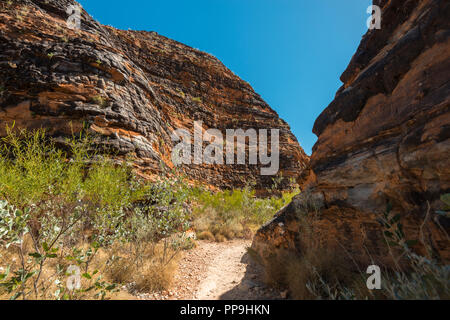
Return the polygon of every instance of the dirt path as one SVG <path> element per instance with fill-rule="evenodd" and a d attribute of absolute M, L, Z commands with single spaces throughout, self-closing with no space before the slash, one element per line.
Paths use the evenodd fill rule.
<path fill-rule="evenodd" d="M 175 277 L 175 282 L 172 290 L 168 293 L 169 299 L 206 300 L 217 300 L 221 299 L 232 300 L 236 299 L 249 300 L 281 299 L 280 293 L 266 287 L 262 281 L 262 270 L 249 259 L 247 252 L 247 248 L 251 246 L 251 240 L 236 240 L 227 242 L 219 243 L 203 241 L 197 241 L 197 247 L 185 253 L 180 262 L 179 268 Z"/>

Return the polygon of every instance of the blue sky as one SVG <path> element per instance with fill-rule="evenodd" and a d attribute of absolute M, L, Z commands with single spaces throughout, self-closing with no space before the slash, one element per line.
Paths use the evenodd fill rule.
<path fill-rule="evenodd" d="M 308 155 L 317 139 L 312 132 L 314 121 L 333 99 L 337 90 L 341 85 L 339 78 L 347 66 L 359 43 L 363 34 L 367 31 L 366 21 L 369 16 L 366 10 L 372 0 L 184 0 L 82 0 L 79 1 L 88 12 L 101 23 L 124 29 L 155 31 L 163 35 L 214 55 L 236 74 L 249 83 L 289 125 Z"/>

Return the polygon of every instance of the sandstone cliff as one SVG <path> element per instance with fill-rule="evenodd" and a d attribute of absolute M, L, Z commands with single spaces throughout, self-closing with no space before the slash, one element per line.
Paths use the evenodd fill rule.
<path fill-rule="evenodd" d="M 367 252 L 380 259 L 386 256 L 386 249 L 379 225 L 376 221 L 377 215 L 385 211 L 388 203 L 392 204 L 394 213 L 400 213 L 407 238 L 416 240 L 421 226 L 424 235 L 443 260 L 450 260 L 450 248 L 448 238 L 441 229 L 449 230 L 449 220 L 435 214 L 435 210 L 441 208 L 440 196 L 450 191 L 450 19 L 450 2 L 443 0 L 424 0 L 416 1 L 391 0 L 373 2 L 382 8 L 382 28 L 368 31 L 341 78 L 343 85 L 337 93 L 335 98 L 317 119 L 313 131 L 318 137 L 318 141 L 314 147 L 310 165 L 309 189 L 309 200 L 304 194 L 298 197 L 270 223 L 262 228 L 253 245 L 261 252 L 269 246 L 294 248 L 300 250 L 301 235 L 298 218 L 298 212 L 311 210 L 311 202 L 322 208 L 320 217 L 315 223 L 318 228 L 317 238 L 325 247 L 344 247 L 360 260 L 368 259 Z"/>
<path fill-rule="evenodd" d="M 83 10 L 81 16 L 81 29 L 69 29 L 66 22 L 69 16 L 66 9 L 77 2 L 70 0 L 19 0 L 21 1 L 0 1 L 0 136 L 5 134 L 5 126 L 15 124 L 16 128 L 45 128 L 57 139 L 88 129 L 95 137 L 100 147 L 121 157 L 127 155 L 133 156 L 135 165 L 143 175 L 150 176 L 160 173 L 160 162 L 172 168 L 171 153 L 174 143 L 170 136 L 174 129 L 185 128 L 192 132 L 194 120 L 203 121 L 203 129 L 276 129 L 280 129 L 280 170 L 284 177 L 298 179 L 309 160 L 290 131 L 289 127 L 249 85 L 234 74 L 215 57 L 152 32 L 119 30 L 99 24 Z M 191 179 L 220 187 L 240 187 L 253 178 L 260 188 L 270 186 L 273 177 L 260 175 L 259 165 L 190 165 L 183 168 Z"/>

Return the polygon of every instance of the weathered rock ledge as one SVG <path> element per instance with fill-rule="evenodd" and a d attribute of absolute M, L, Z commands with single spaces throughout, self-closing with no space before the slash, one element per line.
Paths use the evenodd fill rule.
<path fill-rule="evenodd" d="M 385 210 L 389 202 L 393 207 L 393 213 L 400 213 L 407 239 L 418 239 L 420 229 L 441 260 L 450 261 L 450 245 L 448 237 L 443 230 L 449 231 L 450 222 L 434 212 L 443 205 L 439 199 L 441 195 L 450 192 L 450 20 L 450 2 L 443 0 L 427 0 L 413 1 L 392 0 L 373 2 L 382 7 L 382 29 L 368 31 L 341 78 L 344 84 L 337 93 L 335 98 L 317 119 L 313 131 L 319 136 L 311 157 L 309 180 L 305 185 L 310 195 L 322 208 L 320 217 L 316 223 L 319 231 L 317 236 L 325 247 L 343 246 L 361 261 L 367 260 L 367 251 L 380 259 L 386 257 L 386 246 L 376 217 Z M 253 245 L 261 252 L 267 249 L 286 247 L 300 250 L 301 235 L 298 228 L 298 215 L 305 202 L 304 196 L 299 196 L 273 220 L 260 230 Z"/>

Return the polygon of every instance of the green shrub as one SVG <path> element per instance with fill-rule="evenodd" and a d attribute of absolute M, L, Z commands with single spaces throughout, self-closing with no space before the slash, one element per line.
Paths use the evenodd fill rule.
<path fill-rule="evenodd" d="M 103 279 L 104 275 L 117 275 L 120 269 L 116 266 L 124 261 L 132 267 L 133 277 L 127 280 L 140 281 L 142 289 L 153 289 L 168 285 L 174 269 L 173 260 L 184 246 L 171 238 L 172 234 L 182 232 L 189 228 L 189 210 L 187 206 L 188 189 L 180 179 L 162 179 L 154 184 L 138 179 L 126 163 L 114 161 L 97 154 L 88 138 L 78 137 L 65 140 L 64 149 L 59 148 L 40 130 L 34 132 L 20 131 L 16 133 L 9 129 L 7 137 L 3 138 L 0 150 L 0 247 L 1 263 L 7 263 L 5 272 L 0 273 L 0 296 L 7 295 L 12 299 L 67 299 L 106 298 L 116 291 L 116 285 Z M 81 269 L 82 286 L 72 291 L 66 287 L 67 272 L 72 265 Z M 120 256 L 114 256 L 114 249 L 118 245 L 121 249 Z M 110 277 L 113 282 L 118 278 Z"/>
<path fill-rule="evenodd" d="M 199 189 L 195 189 L 192 195 L 193 202 L 195 202 L 194 211 L 194 226 L 198 234 L 205 238 L 212 238 L 207 234 L 210 233 L 220 242 L 225 239 L 242 238 L 247 238 L 252 236 L 252 232 L 256 231 L 260 226 L 271 219 L 275 213 L 288 204 L 299 191 L 295 190 L 284 193 L 280 196 L 274 196 L 267 198 L 257 198 L 254 191 L 249 187 L 241 189 L 230 190 L 215 192 L 211 192 Z"/>
<path fill-rule="evenodd" d="M 96 104 L 101 107 L 106 107 L 108 103 L 108 99 L 102 96 L 98 95 L 91 97 L 92 102 Z"/>

